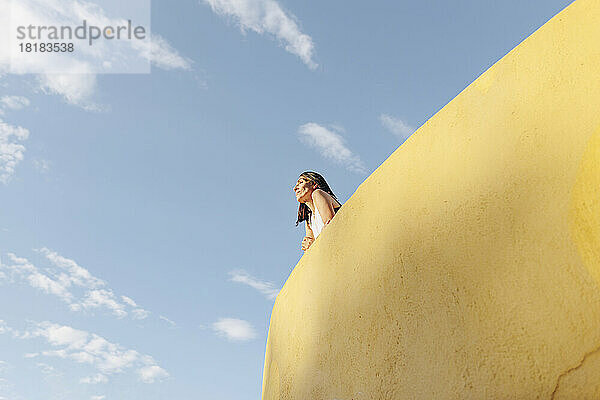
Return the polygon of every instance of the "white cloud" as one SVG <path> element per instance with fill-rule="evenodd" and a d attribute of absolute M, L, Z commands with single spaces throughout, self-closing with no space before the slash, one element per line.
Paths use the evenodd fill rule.
<path fill-rule="evenodd" d="M 55 295 L 68 304 L 72 303 L 74 297 L 68 289 L 71 283 L 68 279 L 56 279 L 45 274 L 32 264 L 25 258 L 18 257 L 12 253 L 8 253 L 8 257 L 12 264 L 8 265 L 0 263 L 0 268 L 7 272 L 11 280 L 20 279 L 26 282 L 31 286 L 49 294 Z"/>
<path fill-rule="evenodd" d="M 18 110 L 29 106 L 30 102 L 26 97 L 20 96 L 4 96 L 0 99 L 0 103 L 3 108 L 14 110 Z"/>
<path fill-rule="evenodd" d="M 40 87 L 44 93 L 49 94 L 60 95 L 70 104 L 79 106 L 88 111 L 99 111 L 103 108 L 91 101 L 91 98 L 97 88 L 97 82 L 96 75 L 89 72 L 84 66 L 78 69 L 74 69 L 72 73 L 68 74 L 43 74 L 38 76 L 38 82 Z"/>
<path fill-rule="evenodd" d="M 147 366 L 141 368 L 137 371 L 140 378 L 143 382 L 148 383 L 152 383 L 158 380 L 160 380 L 168 377 L 169 375 L 165 370 L 157 365 L 153 365 Z"/>
<path fill-rule="evenodd" d="M 37 326 L 36 330 L 32 332 L 33 336 L 44 336 L 50 344 L 54 346 L 64 346 L 68 349 L 80 349 L 89 341 L 89 334 L 84 331 L 78 330 L 68 326 L 63 326 L 47 323 L 42 323 Z"/>
<path fill-rule="evenodd" d="M 8 326 L 4 320 L 0 320 L 0 334 L 3 334 L 13 332 L 12 328 Z"/>
<path fill-rule="evenodd" d="M 29 285 L 42 291 L 56 296 L 67 303 L 71 303 L 73 297 L 68 288 L 69 284 L 67 283 L 56 280 L 42 273 L 32 264 L 26 259 L 18 257 L 12 253 L 8 253 L 8 258 L 14 264 L 10 265 L 7 265 L 0 263 L 0 268 L 7 272 L 4 276 L 8 279 L 20 278 L 27 282 Z"/>
<path fill-rule="evenodd" d="M 38 251 L 45 256 L 52 264 L 66 271 L 68 275 L 65 276 L 69 283 L 91 289 L 101 287 L 105 285 L 105 282 L 100 279 L 95 277 L 86 269 L 80 266 L 74 261 L 61 256 L 57 253 L 47 248 L 43 248 Z"/>
<path fill-rule="evenodd" d="M 402 140 L 405 140 L 409 137 L 414 133 L 415 129 L 410 126 L 403 121 L 399 119 L 389 115 L 385 114 L 381 114 L 379 118 L 383 126 L 396 136 Z"/>
<path fill-rule="evenodd" d="M 166 322 L 170 325 L 171 328 L 173 328 L 177 327 L 177 324 L 175 322 L 164 316 L 160 315 L 159 318 L 160 319 Z"/>
<path fill-rule="evenodd" d="M 55 367 L 52 366 L 48 364 L 40 362 L 39 361 L 36 365 L 41 371 L 44 375 L 60 376 L 63 373 L 58 372 Z"/>
<path fill-rule="evenodd" d="M 99 373 L 94 375 L 86 377 L 80 379 L 80 383 L 87 384 L 94 384 L 107 383 L 109 378 L 105 375 Z"/>
<path fill-rule="evenodd" d="M 190 60 L 179 55 L 177 51 L 165 39 L 153 33 L 151 42 L 132 42 L 132 46 L 139 52 L 140 56 L 146 58 L 156 66 L 166 70 L 180 69 L 185 70 L 191 70 L 191 60 Z"/>
<path fill-rule="evenodd" d="M 21 257 L 17 257 L 14 253 L 6 253 L 12 265 L 4 264 L 0 263 L 0 267 L 11 275 L 18 274 L 24 274 L 33 273 L 38 271 L 36 267 L 29 263 L 27 259 Z"/>
<path fill-rule="evenodd" d="M 42 159 L 36 159 L 38 160 L 33 160 L 33 164 L 35 168 L 35 169 L 44 174 L 47 173 L 50 169 L 51 165 L 50 161 Z"/>
<path fill-rule="evenodd" d="M 130 297 L 124 296 L 117 297 L 104 281 L 94 276 L 86 269 L 77 264 L 74 260 L 68 259 L 49 249 L 43 248 L 37 251 L 51 263 L 54 268 L 39 269 L 25 258 L 18 257 L 11 253 L 7 253 L 11 264 L 4 264 L 0 261 L 0 279 L 3 275 L 5 280 L 27 282 L 30 286 L 49 294 L 56 296 L 69 305 L 72 311 L 103 309 L 109 311 L 118 318 L 126 317 L 130 312 L 132 317 L 139 320 L 147 318 L 150 312 L 140 307 Z"/>
<path fill-rule="evenodd" d="M 134 319 L 139 319 L 139 320 L 147 318 L 149 316 L 150 312 L 142 308 L 138 307 L 137 303 L 132 299 L 126 296 L 120 296 L 123 301 L 123 302 L 134 308 L 132 312 Z"/>
<path fill-rule="evenodd" d="M 232 318 L 220 318 L 218 321 L 212 324 L 212 328 L 218 335 L 226 338 L 231 341 L 247 341 L 256 338 L 256 332 L 249 322 L 244 320 Z"/>
<path fill-rule="evenodd" d="M 90 400 L 103 400 L 107 397 L 104 395 L 93 395 L 95 396 L 91 396 Z"/>
<path fill-rule="evenodd" d="M 150 312 L 146 310 L 141 308 L 138 308 L 131 311 L 132 314 L 134 319 L 141 320 L 145 319 L 149 316 Z"/>
<path fill-rule="evenodd" d="M 22 396 L 18 395 L 14 390 L 15 385 L 9 381 L 5 378 L 4 373 L 8 371 L 9 369 L 13 369 L 15 367 L 10 364 L 4 361 L 0 361 L 0 400 L 11 400 L 22 399 Z"/>
<path fill-rule="evenodd" d="M 73 361 L 78 364 L 89 364 L 98 371 L 95 375 L 81 379 L 81 383 L 103 383 L 107 381 L 109 376 L 135 370 L 142 382 L 150 383 L 168 376 L 167 372 L 159 366 L 152 357 L 138 353 L 138 352 L 110 342 L 97 334 L 45 321 L 36 324 L 29 330 L 19 337 L 25 339 L 44 338 L 54 349 L 42 351 L 41 355 L 47 357 L 57 357 Z"/>
<path fill-rule="evenodd" d="M 20 264 L 27 264 L 28 262 L 28 260 L 26 258 L 18 257 L 14 254 L 13 253 L 9 253 L 9 258 L 14 262 Z"/>
<path fill-rule="evenodd" d="M 300 140 L 307 145 L 316 149 L 324 157 L 344 166 L 350 171 L 358 173 L 366 173 L 367 171 L 365 166 L 361 159 L 347 147 L 344 138 L 337 132 L 341 132 L 340 127 L 334 126 L 329 129 L 316 123 L 308 123 L 301 126 L 298 131 Z"/>
<path fill-rule="evenodd" d="M 230 271 L 229 273 L 231 281 L 245 284 L 257 290 L 268 298 L 271 299 L 275 299 L 279 291 L 272 282 L 264 281 L 258 279 L 253 277 L 244 270 L 239 269 L 239 270 Z"/>
<path fill-rule="evenodd" d="M 72 303 L 73 296 L 62 283 L 58 282 L 39 272 L 33 272 L 26 277 L 27 280 L 32 287 L 37 288 L 45 292 L 45 293 L 52 294 L 60 298 L 64 301 L 68 303 Z"/>
<path fill-rule="evenodd" d="M 132 307 L 137 307 L 137 306 L 136 302 L 132 299 L 126 296 L 121 296 L 122 300 L 126 303 Z"/>
<path fill-rule="evenodd" d="M 20 142 L 25 141 L 29 135 L 29 131 L 26 129 L 21 127 L 10 125 L 0 119 L 0 182 L 7 184 L 15 173 L 15 169 L 18 163 L 22 161 L 24 157 L 24 153 L 26 149 Z"/>
<path fill-rule="evenodd" d="M 204 0 L 212 9 L 217 14 L 234 19 L 239 25 L 242 31 L 251 30 L 259 34 L 266 33 L 272 35 L 283 44 L 287 51 L 297 56 L 311 69 L 315 69 L 318 65 L 313 61 L 314 51 L 313 39 L 308 35 L 301 32 L 294 16 L 285 12 L 277 1 L 273 0 Z"/>
<path fill-rule="evenodd" d="M 81 303 L 83 307 L 87 309 L 94 308 L 98 308 L 105 307 L 111 310 L 114 315 L 120 318 L 125 317 L 127 313 L 124 308 L 124 305 L 116 301 L 114 293 L 110 290 L 102 289 L 98 289 L 96 290 L 92 290 L 87 292 L 86 296 Z"/>

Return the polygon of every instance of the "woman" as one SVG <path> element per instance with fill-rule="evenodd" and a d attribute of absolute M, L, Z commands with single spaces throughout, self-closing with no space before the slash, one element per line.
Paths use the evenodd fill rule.
<path fill-rule="evenodd" d="M 303 251 L 307 250 L 322 231 L 323 227 L 329 223 L 341 206 L 341 205 L 325 180 L 320 174 L 310 171 L 302 173 L 293 189 L 295 193 L 297 201 L 300 202 L 296 227 L 300 222 L 305 221 L 306 235 L 303 239 L 301 247 Z"/>

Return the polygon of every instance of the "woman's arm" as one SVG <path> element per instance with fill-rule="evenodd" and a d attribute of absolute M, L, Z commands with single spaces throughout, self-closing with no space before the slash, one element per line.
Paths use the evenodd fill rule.
<path fill-rule="evenodd" d="M 301 245 L 301 250 L 306 251 L 314 241 L 315 240 L 314 235 L 314 234 L 308 223 L 308 221 L 305 221 L 306 236 L 303 239 Z"/>
<path fill-rule="evenodd" d="M 334 210 L 333 203 L 334 199 L 327 193 L 320 189 L 315 189 L 312 194 L 313 204 L 317 209 L 322 218 L 323 222 L 325 225 L 329 223 L 335 215 Z"/>
<path fill-rule="evenodd" d="M 308 221 L 305 221 L 305 225 L 306 237 L 309 237 L 314 239 L 314 234 L 308 223 Z"/>

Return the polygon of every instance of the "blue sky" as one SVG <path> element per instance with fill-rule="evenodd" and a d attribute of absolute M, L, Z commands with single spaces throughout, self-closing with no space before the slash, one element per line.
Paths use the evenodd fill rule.
<path fill-rule="evenodd" d="M 414 131 L 496 61 L 571 2 L 560 0 L 529 1 L 305 2 L 265 0 L 184 0 L 175 2 L 151 1 L 152 30 L 160 51 L 153 53 L 151 74 L 45 76 L 8 74 L 7 57 L 0 52 L 0 346 L 0 399 L 191 399 L 248 400 L 260 397 L 266 338 L 274 297 L 301 256 L 300 242 L 305 230 L 294 226 L 297 206 L 291 189 L 301 171 L 314 169 L 324 175 L 342 202 L 348 199 L 364 179 Z"/>

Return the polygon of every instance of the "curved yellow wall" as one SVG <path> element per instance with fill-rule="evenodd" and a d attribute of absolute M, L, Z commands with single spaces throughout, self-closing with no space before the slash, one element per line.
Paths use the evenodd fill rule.
<path fill-rule="evenodd" d="M 295 268 L 276 300 L 271 319 L 264 369 L 263 400 L 500 399 L 599 399 L 600 387 L 600 0 L 577 0 L 492 67 L 425 124 L 361 185 Z"/>

